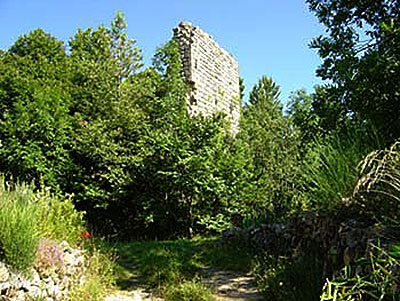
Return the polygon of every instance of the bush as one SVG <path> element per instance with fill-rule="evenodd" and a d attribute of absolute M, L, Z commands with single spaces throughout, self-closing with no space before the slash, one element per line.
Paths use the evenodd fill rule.
<path fill-rule="evenodd" d="M 36 258 L 36 252 L 38 241 L 38 212 L 34 202 L 35 200 L 33 192 L 27 185 L 21 184 L 16 184 L 14 190 L 9 187 L 2 184 L 0 188 L 0 259 L 14 268 L 18 270 L 25 271 L 31 267 Z M 3 179 L 0 175 L 0 181 L 3 182 Z"/>
<path fill-rule="evenodd" d="M 366 257 L 364 258 L 359 258 L 353 266 L 349 265 L 342 269 L 341 274 L 332 280 L 327 280 L 324 287 L 320 301 L 375 300 L 398 300 L 400 297 L 399 278 L 400 274 L 400 245 L 392 245 L 386 250 L 378 245 L 372 245 Z"/>
<path fill-rule="evenodd" d="M 85 280 L 83 284 L 73 287 L 70 293 L 70 299 L 80 301 L 91 301 L 104 300 L 108 289 L 115 283 L 114 273 L 115 263 L 115 257 L 112 251 L 97 246 L 95 242 L 88 245 L 88 252 L 86 253 L 84 274 L 83 276 Z"/>
<path fill-rule="evenodd" d="M 54 241 L 47 239 L 39 239 L 37 251 L 37 257 L 35 267 L 39 274 L 49 273 L 53 271 L 57 271 L 62 270 L 64 266 L 63 253 L 62 249 Z"/>
<path fill-rule="evenodd" d="M 18 270 L 27 270 L 35 262 L 39 238 L 57 241 L 65 240 L 71 245 L 77 245 L 80 239 L 80 234 L 83 230 L 82 223 L 82 218 L 83 214 L 75 210 L 71 199 L 53 195 L 46 189 L 35 192 L 32 186 L 24 184 L 17 183 L 13 185 L 5 185 L 2 177 L 0 176 L 0 222 L 0 259 Z"/>
<path fill-rule="evenodd" d="M 320 262 L 316 256 L 310 254 L 298 256 L 275 256 L 267 254 L 258 254 L 254 261 L 254 270 L 257 280 L 259 289 L 263 294 L 266 300 L 277 301 L 318 300 L 318 293 L 322 287 Z"/>
<path fill-rule="evenodd" d="M 65 197 L 51 194 L 49 190 L 42 190 L 37 192 L 35 196 L 39 214 L 39 229 L 41 237 L 51 239 L 59 242 L 63 240 L 67 241 L 72 246 L 76 246 L 81 240 L 80 235 L 84 230 L 82 219 L 83 219 L 84 212 L 78 212 L 75 208 L 71 196 Z"/>

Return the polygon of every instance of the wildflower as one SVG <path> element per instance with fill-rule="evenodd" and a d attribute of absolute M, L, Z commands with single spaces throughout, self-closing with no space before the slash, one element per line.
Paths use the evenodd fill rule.
<path fill-rule="evenodd" d="M 88 239 L 90 238 L 90 234 L 88 230 L 86 230 L 82 232 L 79 236 L 81 238 Z"/>

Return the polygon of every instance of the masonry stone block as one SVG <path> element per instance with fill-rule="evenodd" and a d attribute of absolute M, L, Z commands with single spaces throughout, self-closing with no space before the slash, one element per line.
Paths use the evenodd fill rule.
<path fill-rule="evenodd" d="M 188 22 L 181 22 L 174 30 L 174 37 L 179 43 L 181 58 L 183 66 L 183 76 L 186 82 L 190 83 L 190 91 L 188 96 L 187 105 L 189 114 L 194 115 L 201 114 L 205 116 L 209 116 L 217 111 L 223 111 L 226 115 L 231 125 L 231 130 L 234 134 L 238 131 L 240 114 L 239 81 L 238 63 L 232 55 L 218 45 L 216 41 L 208 34 L 204 32 L 198 27 Z"/>

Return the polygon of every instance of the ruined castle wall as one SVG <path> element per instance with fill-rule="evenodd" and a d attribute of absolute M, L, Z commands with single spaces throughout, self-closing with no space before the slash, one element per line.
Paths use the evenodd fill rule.
<path fill-rule="evenodd" d="M 174 30 L 174 37 L 178 40 L 183 66 L 183 74 L 186 81 L 190 86 L 190 93 L 187 104 L 189 113 L 193 115 L 201 114 L 208 116 L 217 111 L 222 111 L 226 113 L 231 125 L 233 132 L 237 132 L 239 124 L 240 112 L 238 63 L 233 56 L 219 46 L 210 35 L 204 32 L 199 28 L 187 22 L 182 22 Z"/>

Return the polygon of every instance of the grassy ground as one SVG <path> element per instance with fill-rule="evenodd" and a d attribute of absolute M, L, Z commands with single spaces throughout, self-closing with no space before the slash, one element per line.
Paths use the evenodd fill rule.
<path fill-rule="evenodd" d="M 117 262 L 117 285 L 122 289 L 128 290 L 141 285 L 152 289 L 157 292 L 167 300 L 214 300 L 209 290 L 202 284 L 201 279 L 204 269 L 214 267 L 227 270 L 250 271 L 250 257 L 243 249 L 233 246 L 229 247 L 223 246 L 219 243 L 217 238 L 198 238 L 190 240 L 161 241 L 136 242 L 124 244 L 118 244 L 115 246 L 119 259 Z"/>

